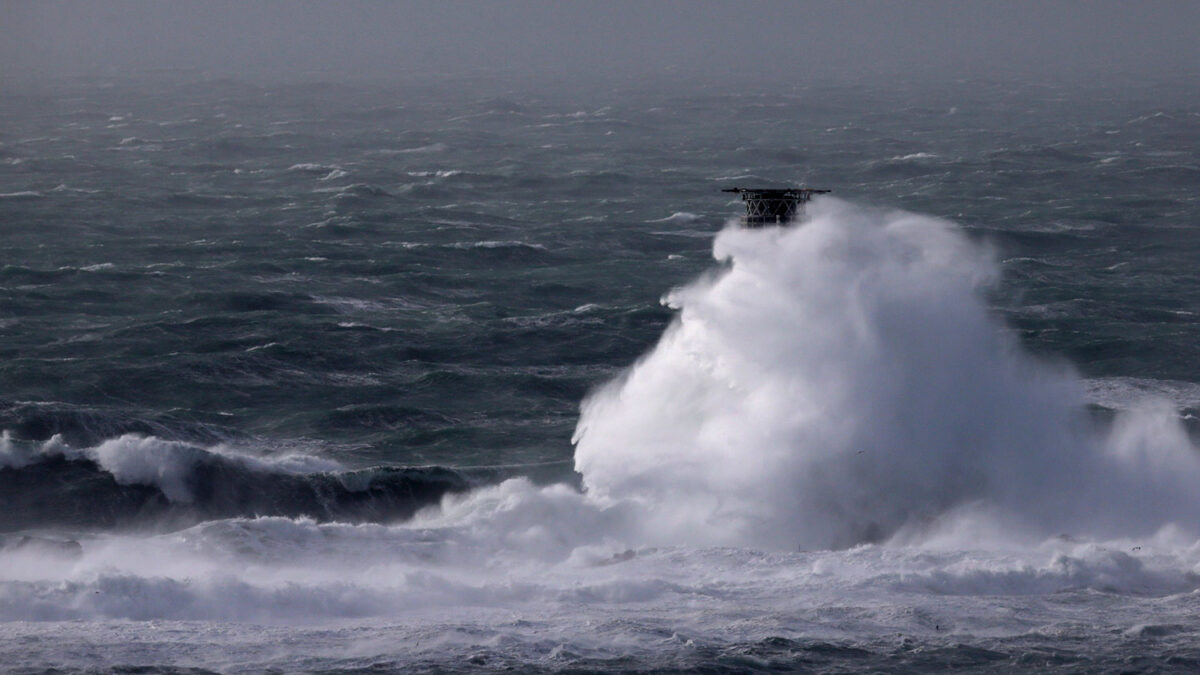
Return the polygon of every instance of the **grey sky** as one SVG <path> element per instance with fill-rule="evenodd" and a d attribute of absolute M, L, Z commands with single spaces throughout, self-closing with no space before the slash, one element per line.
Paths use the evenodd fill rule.
<path fill-rule="evenodd" d="M 394 78 L 415 72 L 463 73 L 484 70 L 565 76 L 650 74 L 656 76 L 705 74 L 717 78 L 748 72 L 799 80 L 815 76 L 855 80 L 897 75 L 912 77 L 1032 76 L 1079 78 L 1142 75 L 1175 79 L 1200 75 L 1200 1 L 1123 2 L 952 2 L 927 0 L 903 2 L 625 2 L 453 2 L 161 1 L 35 2 L 0 0 L 0 76 L 25 77 L 118 73 L 159 68 L 190 68 L 217 75 Z"/>

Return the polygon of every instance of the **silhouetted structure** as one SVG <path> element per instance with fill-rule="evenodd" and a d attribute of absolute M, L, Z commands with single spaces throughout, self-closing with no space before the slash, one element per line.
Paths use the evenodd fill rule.
<path fill-rule="evenodd" d="M 740 194 L 746 206 L 746 213 L 741 221 L 748 227 L 759 227 L 767 225 L 788 223 L 797 217 L 806 203 L 816 194 L 828 193 L 830 190 L 803 188 L 771 189 L 749 189 L 736 187 L 721 190 Z"/>

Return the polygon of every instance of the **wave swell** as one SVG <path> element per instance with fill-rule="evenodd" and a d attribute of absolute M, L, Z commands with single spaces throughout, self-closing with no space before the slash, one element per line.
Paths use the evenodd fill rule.
<path fill-rule="evenodd" d="M 221 518 L 268 516 L 303 517 L 322 522 L 387 522 L 408 519 L 420 508 L 436 503 L 446 494 L 465 491 L 470 485 L 465 477 L 447 468 L 376 467 L 350 471 L 333 461 L 299 455 L 265 458 L 238 454 L 223 446 L 208 446 L 129 433 L 86 449 L 73 449 L 56 436 L 41 444 L 15 441 L 6 434 L 0 440 L 0 493 L 5 495 L 6 507 L 0 515 L 0 532 L 50 528 L 93 529 L 133 528 L 172 529 Z"/>

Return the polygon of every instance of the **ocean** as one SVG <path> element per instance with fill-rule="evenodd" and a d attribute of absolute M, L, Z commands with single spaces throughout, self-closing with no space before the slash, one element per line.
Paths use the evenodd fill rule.
<path fill-rule="evenodd" d="M 378 82 L 265 82 L 164 71 L 110 78 L 56 79 L 10 86 L 0 98 L 0 665 L 6 672 L 767 672 L 928 671 L 1155 672 L 1200 670 L 1200 236 L 1200 96 L 1190 83 L 1123 79 L 1067 84 L 991 81 L 727 84 L 688 79 L 536 82 L 469 76 Z M 740 202 L 721 188 L 795 185 L 827 189 L 790 228 L 739 228 Z"/>

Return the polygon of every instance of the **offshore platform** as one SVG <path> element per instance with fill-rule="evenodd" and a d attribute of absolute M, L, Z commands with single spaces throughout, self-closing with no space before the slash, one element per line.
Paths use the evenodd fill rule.
<path fill-rule="evenodd" d="M 790 222 L 799 216 L 805 204 L 811 200 L 814 195 L 831 192 L 830 190 L 806 188 L 760 189 L 751 189 L 734 187 L 721 190 L 725 192 L 738 193 L 745 203 L 746 213 L 742 219 L 743 226 L 752 227 L 761 227 L 769 225 L 781 225 Z"/>

